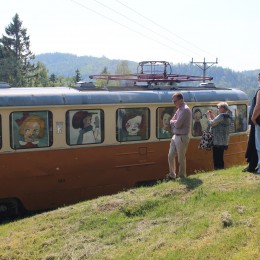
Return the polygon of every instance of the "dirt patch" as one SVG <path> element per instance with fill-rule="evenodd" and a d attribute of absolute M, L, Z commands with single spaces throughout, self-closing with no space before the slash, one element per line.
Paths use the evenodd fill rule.
<path fill-rule="evenodd" d="M 109 203 L 99 204 L 95 205 L 95 210 L 99 212 L 103 212 L 112 211 L 121 207 L 125 204 L 125 201 L 122 199 L 114 199 L 108 202 Z"/>

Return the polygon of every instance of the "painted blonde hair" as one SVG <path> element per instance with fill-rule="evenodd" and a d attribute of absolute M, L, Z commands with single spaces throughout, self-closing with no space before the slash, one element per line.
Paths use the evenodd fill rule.
<path fill-rule="evenodd" d="M 22 123 L 19 129 L 19 132 L 22 136 L 24 133 L 24 128 L 26 123 L 31 122 L 36 122 L 38 123 L 40 127 L 40 131 L 38 137 L 39 138 L 40 138 L 44 137 L 45 131 L 45 121 L 40 117 L 36 115 L 30 115 L 32 116 L 28 116 Z"/>

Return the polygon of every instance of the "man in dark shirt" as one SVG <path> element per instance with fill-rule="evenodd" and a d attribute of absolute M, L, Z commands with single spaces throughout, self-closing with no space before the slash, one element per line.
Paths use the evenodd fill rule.
<path fill-rule="evenodd" d="M 259 117 L 260 113 L 260 92 L 258 89 L 256 96 L 256 102 L 251 119 L 253 124 L 255 125 L 255 143 L 258 156 L 258 166 L 257 173 L 260 174 L 260 126 L 257 122 L 257 118 Z M 260 87 L 260 72 L 258 75 L 258 83 Z"/>

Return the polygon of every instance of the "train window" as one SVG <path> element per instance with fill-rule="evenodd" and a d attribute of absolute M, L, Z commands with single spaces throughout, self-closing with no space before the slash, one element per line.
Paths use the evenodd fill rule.
<path fill-rule="evenodd" d="M 200 136 L 202 135 L 202 131 L 207 130 L 208 126 L 208 123 L 206 113 L 209 110 L 211 110 L 216 113 L 217 111 L 216 106 L 212 107 L 213 106 L 201 106 L 199 107 L 193 107 L 192 112 L 192 135 L 195 136 Z"/>
<path fill-rule="evenodd" d="M 68 145 L 78 145 L 87 144 L 102 143 L 104 140 L 104 112 L 101 110 L 70 110 L 72 111 L 67 111 L 66 116 L 66 137 Z"/>
<path fill-rule="evenodd" d="M 53 135 L 52 126 L 52 113 L 49 111 L 30 111 L 22 112 L 14 112 L 10 114 L 11 143 L 11 147 L 14 149 L 22 149 L 37 148 L 48 147 L 52 145 L 52 133 Z"/>
<path fill-rule="evenodd" d="M 149 139 L 150 133 L 150 121 L 149 123 L 150 112 L 148 108 L 127 108 L 129 109 L 123 108 L 125 109 L 118 109 L 117 112 L 117 119 L 116 133 L 117 131 L 116 137 L 119 142 L 134 141 L 145 140 Z"/>
<path fill-rule="evenodd" d="M 231 112 L 232 116 L 232 126 L 230 130 L 230 132 L 242 132 L 247 130 L 248 123 L 247 114 L 247 105 L 230 105 L 229 108 Z"/>
<path fill-rule="evenodd" d="M 208 129 L 208 122 L 206 114 L 207 110 L 211 110 L 216 116 L 218 112 L 217 107 L 218 106 L 196 106 L 198 107 L 193 107 L 192 112 L 193 117 L 192 115 L 193 120 L 192 125 L 192 132 L 193 136 L 201 136 L 203 131 Z M 247 106 L 245 105 L 230 105 L 229 108 L 229 114 L 231 118 L 231 120 L 230 133 L 246 131 L 247 129 Z"/>
<path fill-rule="evenodd" d="M 176 111 L 176 107 L 161 107 L 157 109 L 157 121 L 156 119 L 157 128 L 156 126 L 157 132 L 157 138 L 160 139 L 168 139 L 172 137 L 172 133 L 170 125 L 170 121 Z"/>

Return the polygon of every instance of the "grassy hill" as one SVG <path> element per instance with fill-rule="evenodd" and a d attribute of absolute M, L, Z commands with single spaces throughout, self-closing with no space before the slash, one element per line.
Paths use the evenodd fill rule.
<path fill-rule="evenodd" d="M 224 170 L 202 173 L 191 176 L 185 181 L 161 182 L 151 187 L 143 187 L 134 189 L 111 196 L 106 196 L 74 205 L 43 213 L 0 225 L 0 259 L 125 259 L 260 259 L 260 175 L 241 172 L 242 166 Z"/>

